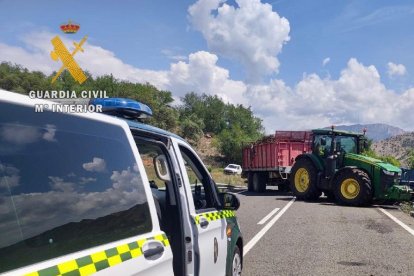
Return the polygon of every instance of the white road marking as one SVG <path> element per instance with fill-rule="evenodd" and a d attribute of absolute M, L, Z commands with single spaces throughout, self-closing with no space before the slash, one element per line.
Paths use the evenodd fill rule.
<path fill-rule="evenodd" d="M 255 246 L 255 245 L 265 234 L 276 222 L 286 211 L 294 202 L 296 198 L 294 197 L 287 205 L 283 207 L 279 213 L 271 220 L 254 236 L 244 247 L 243 257 L 244 256 Z"/>
<path fill-rule="evenodd" d="M 256 224 L 261 225 L 267 222 L 267 220 L 269 220 L 276 212 L 280 210 L 280 208 L 276 208 L 273 210 L 268 214 L 260 221 Z"/>
<path fill-rule="evenodd" d="M 412 229 L 408 226 L 392 215 L 387 211 L 382 208 L 378 208 L 378 209 L 392 220 L 403 228 L 407 231 L 412 235 L 414 236 L 414 230 Z"/>

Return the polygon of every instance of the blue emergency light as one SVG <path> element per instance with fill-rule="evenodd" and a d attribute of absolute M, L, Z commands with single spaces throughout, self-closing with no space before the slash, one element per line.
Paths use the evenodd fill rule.
<path fill-rule="evenodd" d="M 121 98 L 96 98 L 90 100 L 89 104 L 95 106 L 99 105 L 102 106 L 102 113 L 112 115 L 129 119 L 140 119 L 149 117 L 153 115 L 153 113 L 149 106 L 139 102 L 131 99 Z"/>

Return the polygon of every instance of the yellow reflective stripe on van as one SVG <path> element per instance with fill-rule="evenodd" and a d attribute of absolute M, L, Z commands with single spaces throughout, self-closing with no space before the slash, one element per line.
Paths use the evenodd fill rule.
<path fill-rule="evenodd" d="M 143 239 L 98 252 L 88 255 L 40 270 L 32 273 L 26 274 L 26 276 L 63 276 L 78 275 L 83 276 L 90 275 L 98 271 L 114 266 L 123 262 L 143 255 L 142 248 L 143 245 L 146 241 L 155 240 L 162 242 L 165 247 L 170 245 L 169 241 L 165 234 L 161 234 L 153 237 Z"/>
<path fill-rule="evenodd" d="M 200 222 L 200 217 L 204 217 L 205 218 L 210 222 L 210 221 L 219 220 L 225 218 L 235 217 L 235 211 L 231 210 L 223 210 L 219 211 L 216 211 L 198 214 L 196 215 L 194 219 L 196 224 L 198 225 Z"/>

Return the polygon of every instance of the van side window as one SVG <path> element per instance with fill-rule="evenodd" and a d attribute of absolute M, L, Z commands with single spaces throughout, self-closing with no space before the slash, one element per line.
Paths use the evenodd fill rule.
<path fill-rule="evenodd" d="M 167 222 L 170 217 L 168 213 L 170 212 L 169 207 L 169 198 L 166 192 L 169 192 L 167 182 L 169 180 L 162 179 L 158 176 L 156 168 L 157 164 L 157 157 L 161 156 L 165 156 L 161 146 L 147 141 L 136 138 L 135 142 L 138 148 L 148 179 L 154 201 L 157 214 L 162 230 L 167 231 L 168 224 Z M 169 175 L 169 167 L 163 167 L 164 171 L 164 175 Z"/>
<path fill-rule="evenodd" d="M 196 211 L 201 212 L 207 211 L 210 209 L 215 208 L 215 192 L 209 177 L 205 170 L 193 153 L 184 147 L 180 146 L 181 154 L 184 160 L 185 166 L 191 187 L 192 192 Z"/>
<path fill-rule="evenodd" d="M 152 225 L 149 208 L 140 173 L 124 130 L 118 126 L 94 120 L 57 113 L 34 113 L 33 107 L 0 103 L 0 273 L 10 270 L 108 243 L 146 233 L 152 231 Z"/>

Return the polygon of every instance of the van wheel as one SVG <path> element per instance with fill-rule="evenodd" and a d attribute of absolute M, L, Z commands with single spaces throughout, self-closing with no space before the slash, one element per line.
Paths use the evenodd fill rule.
<path fill-rule="evenodd" d="M 290 187 L 293 193 L 298 199 L 309 200 L 315 200 L 321 196 L 321 190 L 317 188 L 317 171 L 313 164 L 308 160 L 304 159 L 300 159 L 294 163 L 290 177 Z"/>
<path fill-rule="evenodd" d="M 240 276 L 242 271 L 242 260 L 239 247 L 237 246 L 236 245 L 233 255 L 232 263 L 231 274 L 233 276 Z"/>
<path fill-rule="evenodd" d="M 352 169 L 350 170 L 346 170 L 340 173 L 336 179 L 335 184 L 335 190 L 334 190 L 337 201 L 341 204 L 353 206 L 358 206 L 367 205 L 371 203 L 372 197 L 372 190 L 371 181 L 368 175 L 364 171 L 357 169 Z"/>

